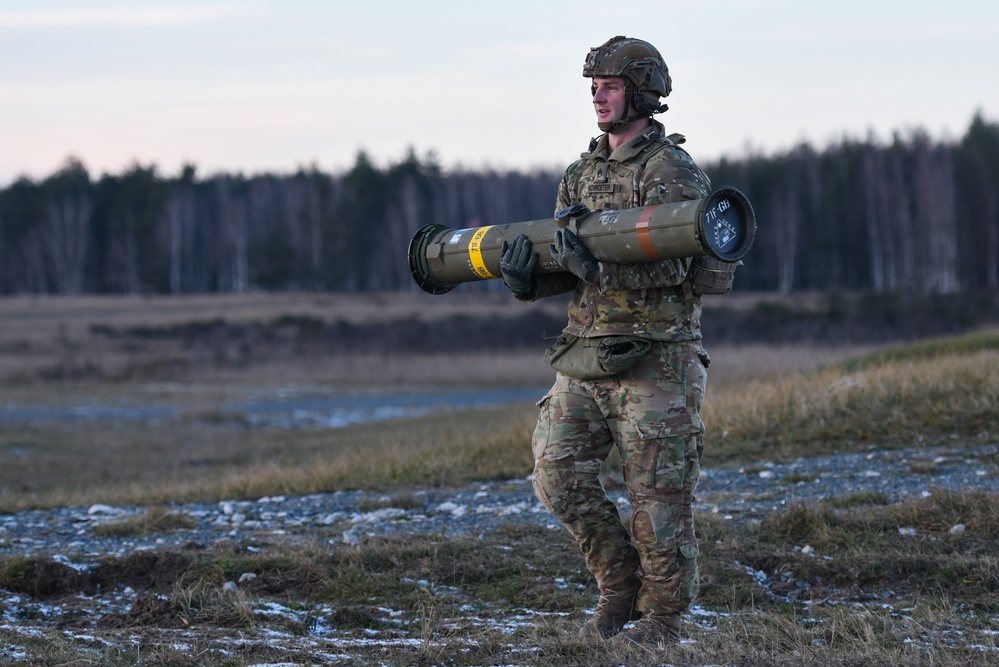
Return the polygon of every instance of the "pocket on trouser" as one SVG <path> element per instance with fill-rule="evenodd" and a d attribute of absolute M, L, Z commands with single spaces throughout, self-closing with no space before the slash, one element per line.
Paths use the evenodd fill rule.
<path fill-rule="evenodd" d="M 693 493 L 699 481 L 701 460 L 703 453 L 703 435 L 700 431 L 662 439 L 658 448 L 658 455 L 654 469 L 653 484 L 655 493 Z"/>
<path fill-rule="evenodd" d="M 662 616 L 683 612 L 688 608 L 696 595 L 698 574 L 696 557 L 686 558 L 675 539 L 655 544 L 644 544 L 636 542 L 635 546 L 638 551 L 643 580 L 643 586 L 639 594 L 638 607 L 643 614 Z"/>
<path fill-rule="evenodd" d="M 571 474 L 571 470 L 567 470 L 562 466 L 552 465 L 551 459 L 546 459 L 545 455 L 552 443 L 552 392 L 538 402 L 539 416 L 532 438 L 532 451 L 535 461 L 533 476 L 533 485 L 536 496 L 551 513 L 560 519 L 567 520 L 566 512 L 569 506 L 566 497 L 565 477 Z"/>
<path fill-rule="evenodd" d="M 578 384 L 560 375 L 549 393 L 539 401 L 539 418 L 532 437 L 532 451 L 535 459 L 534 484 L 536 494 L 553 514 L 564 520 L 575 520 L 575 508 L 592 505 L 595 499 L 605 497 L 598 480 L 601 467 L 613 444 L 608 430 L 602 423 L 602 417 L 589 395 L 578 389 Z"/>
<path fill-rule="evenodd" d="M 536 465 L 533 474 L 533 486 L 536 496 L 549 512 L 564 523 L 575 521 L 578 517 L 572 511 L 575 505 L 568 496 L 567 482 L 566 477 L 572 475 L 570 470 L 550 466 L 544 467 Z"/>
<path fill-rule="evenodd" d="M 699 547 L 696 542 L 688 544 L 681 544 L 679 560 L 680 560 L 679 595 L 680 600 L 685 609 L 695 600 L 699 592 Z"/>
<path fill-rule="evenodd" d="M 632 527 L 633 540 L 639 552 L 645 585 L 642 590 L 638 608 L 645 613 L 662 615 L 682 612 L 688 608 L 697 595 L 699 587 L 698 546 L 693 530 L 693 518 L 689 503 L 679 499 L 672 501 L 646 499 L 633 506 Z"/>
<path fill-rule="evenodd" d="M 667 494 L 692 493 L 699 480 L 701 455 L 703 451 L 703 434 L 698 430 L 668 437 L 642 438 L 628 444 L 627 450 L 622 449 L 622 463 L 628 488 L 632 494 L 652 496 Z"/>
<path fill-rule="evenodd" d="M 551 420 L 550 405 L 552 394 L 548 393 L 538 402 L 539 416 L 532 437 L 532 453 L 535 460 L 540 459 L 550 440 L 551 430 Z"/>

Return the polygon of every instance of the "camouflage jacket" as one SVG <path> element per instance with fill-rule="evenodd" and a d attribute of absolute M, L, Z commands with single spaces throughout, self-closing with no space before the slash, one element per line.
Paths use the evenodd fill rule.
<path fill-rule="evenodd" d="M 574 290 L 565 333 L 585 337 L 612 335 L 633 335 L 656 340 L 675 341 L 700 339 L 700 298 L 684 285 L 690 263 L 690 257 L 624 265 L 601 262 L 595 284 L 586 283 L 570 273 L 538 274 L 536 290 L 524 300 L 533 300 Z M 684 141 L 681 135 L 666 136 L 662 124 L 654 122 L 647 130 L 610 153 L 606 134 L 593 141 L 589 150 L 567 168 L 559 187 L 556 211 L 581 202 L 592 211 L 630 208 L 706 197 L 710 189 L 710 181 L 679 144 Z"/>

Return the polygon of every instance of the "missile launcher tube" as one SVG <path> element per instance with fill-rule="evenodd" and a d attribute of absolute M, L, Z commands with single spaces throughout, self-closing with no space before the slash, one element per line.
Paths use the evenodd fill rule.
<path fill-rule="evenodd" d="M 415 281 L 423 290 L 433 294 L 443 294 L 464 282 L 499 278 L 503 241 L 510 243 L 520 234 L 527 235 L 539 257 L 535 273 L 552 273 L 565 271 L 552 257 L 550 249 L 557 228 L 567 226 L 574 231 L 599 261 L 618 264 L 630 264 L 674 258 L 708 255 L 727 262 L 739 261 L 748 251 L 756 235 L 755 214 L 746 196 L 735 188 L 724 186 L 714 190 L 707 198 L 627 209 L 589 212 L 584 207 L 564 212 L 561 219 L 551 218 L 456 230 L 435 224 L 425 226 L 416 233 L 409 246 L 409 267 Z"/>

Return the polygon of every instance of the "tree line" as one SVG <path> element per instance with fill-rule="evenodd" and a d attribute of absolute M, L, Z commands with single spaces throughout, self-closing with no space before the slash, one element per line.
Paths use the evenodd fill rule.
<path fill-rule="evenodd" d="M 380 169 L 362 152 L 346 173 L 325 173 L 314 167 L 283 175 L 217 174 L 201 178 L 190 164 L 174 177 L 161 176 L 155 166 L 134 165 L 121 173 L 92 178 L 82 162 L 72 158 L 50 176 L 36 181 L 23 176 L 0 191 L 0 294 L 170 294 L 256 290 L 417 291 L 406 261 L 409 239 L 426 223 L 461 229 L 551 216 L 560 173 L 553 171 L 442 170 L 432 153 L 420 158 L 411 150 L 401 161 Z M 737 275 L 737 289 L 758 291 L 839 290 L 933 294 L 999 288 L 999 125 L 976 114 L 960 141 L 933 140 L 923 130 L 896 134 L 891 141 L 844 139 L 819 151 L 806 143 L 778 155 L 755 155 L 701 164 L 715 185 L 732 185 L 744 191 L 753 203 L 759 226 L 756 242 Z M 497 280 L 470 289 L 503 289 Z"/>

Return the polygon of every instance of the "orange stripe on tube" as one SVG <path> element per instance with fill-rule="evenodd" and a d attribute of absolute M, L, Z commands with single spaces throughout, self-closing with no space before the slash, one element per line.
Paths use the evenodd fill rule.
<path fill-rule="evenodd" d="M 663 258 L 652 242 L 649 226 L 649 222 L 657 206 L 647 206 L 642 209 L 641 213 L 635 224 L 636 235 L 640 246 L 643 252 L 651 259 L 659 260 Z"/>

